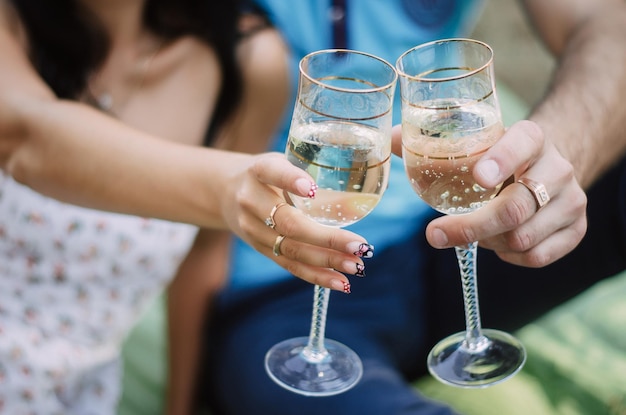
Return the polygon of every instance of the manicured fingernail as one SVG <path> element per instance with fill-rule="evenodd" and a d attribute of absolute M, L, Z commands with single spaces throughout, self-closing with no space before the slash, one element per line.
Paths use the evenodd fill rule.
<path fill-rule="evenodd" d="M 334 279 L 330 281 L 331 288 L 335 290 L 343 292 L 347 294 L 351 293 L 350 285 L 348 282 L 344 282 L 340 280 L 336 279 Z"/>
<path fill-rule="evenodd" d="M 501 181 L 500 174 L 500 170 L 498 164 L 494 160 L 488 159 L 479 162 L 476 167 L 476 172 L 486 181 L 495 185 Z"/>
<path fill-rule="evenodd" d="M 434 228 L 431 234 L 431 242 L 435 248 L 443 248 L 447 247 L 448 241 L 447 235 L 441 229 L 437 228 Z"/>
<path fill-rule="evenodd" d="M 343 265 L 343 270 L 347 273 L 360 277 L 364 277 L 365 275 L 365 266 L 362 264 L 357 262 L 349 261 L 344 261 L 342 265 Z"/>
<path fill-rule="evenodd" d="M 300 193 L 301 194 L 306 195 L 310 198 L 314 198 L 316 194 L 316 192 L 318 188 L 317 184 L 306 179 L 301 178 L 296 180 L 296 186 Z"/>
<path fill-rule="evenodd" d="M 353 242 L 348 245 L 348 249 L 355 255 L 359 257 L 367 258 L 371 258 L 374 253 L 374 246 L 367 243 L 359 242 Z"/>
<path fill-rule="evenodd" d="M 357 263 L 356 266 L 356 271 L 354 275 L 360 277 L 365 277 L 365 266 L 361 264 Z"/>

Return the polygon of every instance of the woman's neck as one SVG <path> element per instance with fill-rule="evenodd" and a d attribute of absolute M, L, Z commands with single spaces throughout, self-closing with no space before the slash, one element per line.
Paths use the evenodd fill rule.
<path fill-rule="evenodd" d="M 88 82 L 86 95 L 96 102 L 98 107 L 115 114 L 120 115 L 124 112 L 124 108 L 145 82 L 151 68 L 152 62 L 163 45 L 163 41 L 149 31 L 143 24 L 143 11 L 146 0 L 79 0 L 95 17 L 100 22 L 110 41 L 108 53 L 101 67 L 94 72 Z"/>
<path fill-rule="evenodd" d="M 110 38 L 112 49 L 126 49 L 138 44 L 146 31 L 143 25 L 143 10 L 147 0 L 79 0 L 100 22 Z"/>

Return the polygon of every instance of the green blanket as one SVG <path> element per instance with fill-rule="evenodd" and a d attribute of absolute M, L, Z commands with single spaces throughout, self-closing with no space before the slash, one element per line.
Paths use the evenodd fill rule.
<path fill-rule="evenodd" d="M 574 299 L 555 309 L 540 319 L 518 331 L 517 336 L 523 341 L 528 353 L 527 363 L 519 375 L 504 383 L 483 390 L 465 390 L 442 385 L 430 378 L 417 383 L 418 388 L 431 397 L 448 402 L 464 414 L 499 415 L 531 414 L 536 415 L 581 415 L 626 414 L 626 311 L 626 272 L 599 283 Z"/>
<path fill-rule="evenodd" d="M 165 389 L 165 381 L 167 370 L 167 349 L 165 332 L 166 326 L 166 303 L 165 296 L 160 296 L 137 325 L 127 338 L 122 352 L 124 368 L 124 374 L 122 382 L 123 391 L 118 413 L 120 415 L 158 415 L 163 413 L 163 408 Z"/>

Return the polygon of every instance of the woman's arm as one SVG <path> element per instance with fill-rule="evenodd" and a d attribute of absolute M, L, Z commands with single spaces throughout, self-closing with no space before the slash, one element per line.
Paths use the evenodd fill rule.
<path fill-rule="evenodd" d="M 311 190 L 312 180 L 308 174 L 290 164 L 283 155 L 271 153 L 252 155 L 175 143 L 134 129 L 81 103 L 57 99 L 31 65 L 25 51 L 24 40 L 10 18 L 4 3 L 0 3 L 0 142 L 0 168 L 22 183 L 41 193 L 66 202 L 98 209 L 196 224 L 203 227 L 231 230 L 254 248 L 301 278 L 330 287 L 330 279 L 345 278 L 339 271 L 354 273 L 354 244 L 365 242 L 363 238 L 349 231 L 324 227 L 316 224 L 294 209 L 281 209 L 277 215 L 280 220 L 276 230 L 287 236 L 282 246 L 283 256 L 275 257 L 271 251 L 277 233 L 262 223 L 274 206 L 283 199 L 283 189 L 306 197 Z"/>
<path fill-rule="evenodd" d="M 58 99 L 38 75 L 28 60 L 25 43 L 15 23 L 9 23 L 6 10 L 0 7 L 0 147 L 0 167 L 20 182 L 43 194 L 68 202 L 84 206 L 145 216 L 157 216 L 168 219 L 196 223 L 206 226 L 224 226 L 218 203 L 221 185 L 210 179 L 213 171 L 216 178 L 228 166 L 215 150 L 201 150 L 157 138 L 136 130 L 81 103 Z M 244 157 L 236 162 L 244 162 Z"/>

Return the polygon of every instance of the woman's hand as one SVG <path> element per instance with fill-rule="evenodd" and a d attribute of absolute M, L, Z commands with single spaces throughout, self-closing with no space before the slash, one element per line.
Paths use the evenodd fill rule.
<path fill-rule="evenodd" d="M 474 176 L 479 184 L 488 189 L 512 177 L 511 184 L 502 189 L 499 195 L 483 208 L 470 214 L 445 216 L 435 219 L 427 226 L 426 235 L 429 242 L 434 248 L 447 248 L 478 241 L 480 246 L 492 250 L 502 259 L 510 263 L 530 267 L 540 267 L 550 264 L 570 252 L 582 239 L 586 231 L 586 195 L 576 180 L 572 165 L 562 157 L 554 145 L 546 139 L 538 125 L 531 121 L 520 121 L 509 128 L 502 138 L 484 155 L 474 169 Z M 523 177 L 544 186 L 551 200 L 540 209 L 538 200 L 530 189 L 517 181 Z M 401 154 L 401 130 L 397 125 L 394 129 L 394 153 Z"/>
<path fill-rule="evenodd" d="M 265 153 L 260 155 L 250 156 L 240 155 L 248 158 L 241 169 L 233 169 L 229 183 L 224 185 L 224 193 L 222 211 L 227 224 L 236 234 L 258 251 L 298 277 L 311 283 L 348 293 L 350 292 L 350 282 L 343 273 L 365 276 L 362 257 L 371 257 L 374 249 L 362 237 L 352 232 L 336 228 L 320 225 L 286 202 L 283 190 L 304 197 L 314 198 L 317 187 L 312 179 L 307 173 L 291 164 L 281 153 Z"/>

